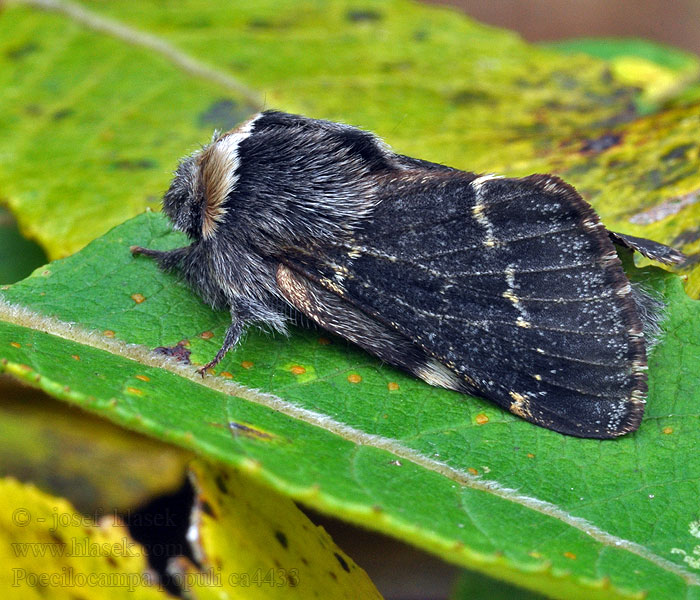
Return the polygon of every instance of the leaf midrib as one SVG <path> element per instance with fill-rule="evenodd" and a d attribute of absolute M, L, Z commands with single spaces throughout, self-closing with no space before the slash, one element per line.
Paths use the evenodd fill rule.
<path fill-rule="evenodd" d="M 206 63 L 181 50 L 163 38 L 134 28 L 122 22 L 99 14 L 75 3 L 59 0 L 9 0 L 13 4 L 23 5 L 42 10 L 56 13 L 92 31 L 107 34 L 130 45 L 143 48 L 156 53 L 167 60 L 182 72 L 207 80 L 245 98 L 252 109 L 260 109 L 264 104 L 258 92 L 252 89 L 228 73 Z"/>
<path fill-rule="evenodd" d="M 653 552 L 643 545 L 614 535 L 580 517 L 576 517 L 553 503 L 522 494 L 495 481 L 476 476 L 426 456 L 411 448 L 404 446 L 398 440 L 368 433 L 335 420 L 328 416 L 296 405 L 277 396 L 250 389 L 225 379 L 213 377 L 200 378 L 195 369 L 154 353 L 147 347 L 104 337 L 98 332 L 88 331 L 69 323 L 34 312 L 24 307 L 10 304 L 0 296 L 0 320 L 22 327 L 48 334 L 134 361 L 145 366 L 160 368 L 215 391 L 234 396 L 282 413 L 289 417 L 322 429 L 358 446 L 368 446 L 388 452 L 426 470 L 443 476 L 462 486 L 487 493 L 561 522 L 585 534 L 606 547 L 623 549 L 682 579 L 689 585 L 700 586 L 700 577 L 677 564 Z"/>

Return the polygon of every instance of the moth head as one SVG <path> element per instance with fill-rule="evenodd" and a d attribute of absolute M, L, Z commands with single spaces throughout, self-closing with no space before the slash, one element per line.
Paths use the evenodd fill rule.
<path fill-rule="evenodd" d="M 185 158 L 180 162 L 169 187 L 163 198 L 163 211 L 169 218 L 175 228 L 183 232 L 192 239 L 197 240 L 202 237 L 202 222 L 204 206 L 206 202 L 205 191 L 201 183 L 201 166 L 199 162 L 199 152 Z"/>
<path fill-rule="evenodd" d="M 191 238 L 195 240 L 212 238 L 227 212 L 226 201 L 234 190 L 238 179 L 238 168 L 240 164 L 239 146 L 250 134 L 250 125 L 252 120 L 237 129 L 220 135 L 216 133 L 212 142 L 190 156 L 181 161 L 169 188 L 163 199 L 163 209 L 176 228 L 184 232 Z"/>

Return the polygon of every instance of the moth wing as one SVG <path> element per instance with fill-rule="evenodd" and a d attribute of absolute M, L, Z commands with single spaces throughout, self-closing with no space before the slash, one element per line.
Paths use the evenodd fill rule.
<path fill-rule="evenodd" d="M 629 284 L 608 234 L 591 207 L 568 185 L 552 175 L 507 179 L 416 169 L 381 185 L 376 192 L 383 199 L 353 241 L 319 249 L 290 248 L 281 261 L 291 271 L 343 301 L 347 314 L 361 314 L 421 348 L 401 358 L 406 346 L 374 353 L 394 364 L 399 364 L 433 384 L 460 389 L 433 366 L 437 361 L 464 383 L 464 389 L 473 390 L 529 421 L 563 433 L 585 437 L 610 438 L 635 430 L 642 419 L 646 389 L 646 353 L 642 327 Z M 296 308 L 324 326 L 324 319 L 286 291 Z M 361 323 L 354 336 L 329 327 L 354 342 L 364 336 Z"/>

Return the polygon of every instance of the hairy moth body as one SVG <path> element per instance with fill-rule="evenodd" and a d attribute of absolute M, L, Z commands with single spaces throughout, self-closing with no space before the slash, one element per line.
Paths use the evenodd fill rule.
<path fill-rule="evenodd" d="M 485 397 L 527 420 L 558 432 L 585 437 L 612 438 L 637 429 L 642 418 L 646 394 L 646 351 L 661 303 L 629 283 L 614 247 L 627 247 L 663 263 L 681 262 L 683 254 L 656 242 L 607 231 L 591 208 L 570 185 L 549 174 L 516 179 L 478 175 L 395 154 L 376 136 L 346 125 L 267 110 L 182 160 L 162 204 L 173 225 L 193 239 L 190 246 L 166 252 L 134 247 L 132 252 L 153 257 L 164 270 L 177 269 L 209 305 L 229 308 L 232 320 L 220 352 L 203 370 L 218 363 L 249 323 L 263 323 L 281 332 L 294 311 L 431 384 Z"/>

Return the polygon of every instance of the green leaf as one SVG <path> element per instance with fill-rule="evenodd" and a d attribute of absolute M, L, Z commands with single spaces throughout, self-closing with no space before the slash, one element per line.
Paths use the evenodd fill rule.
<path fill-rule="evenodd" d="M 29 275 L 32 270 L 46 262 L 46 257 L 40 247 L 22 237 L 12 216 L 7 210 L 0 206 L 0 284 L 6 284 L 13 283 Z"/>
<path fill-rule="evenodd" d="M 632 38 L 580 38 L 547 43 L 542 45 L 570 54 L 583 53 L 608 61 L 614 73 L 619 80 L 642 89 L 642 94 L 637 100 L 637 108 L 644 114 L 654 112 L 662 106 L 663 102 L 685 92 L 689 85 L 694 84 L 700 74 L 700 59 L 696 56 L 675 48 L 647 40 Z"/>
<path fill-rule="evenodd" d="M 128 255 L 128 244 L 170 247 L 184 243 L 159 217 L 148 214 L 124 225 L 71 259 L 48 266 L 5 294 L 17 306 L 0 308 L 0 353 L 3 371 L 122 424 L 242 468 L 256 478 L 319 509 L 400 537 L 460 564 L 562 598 L 608 598 L 649 593 L 650 598 L 697 598 L 697 393 L 698 305 L 684 296 L 679 281 L 654 269 L 630 273 L 647 278 L 670 302 L 666 337 L 651 358 L 648 416 L 639 433 L 611 442 L 571 439 L 537 429 L 478 400 L 431 388 L 381 365 L 342 342 L 318 332 L 298 331 L 288 340 L 251 333 L 214 378 L 198 379 L 188 370 L 153 356 L 147 348 L 178 344 L 199 365 L 211 357 L 221 342 L 227 319 L 208 310 L 181 284 Z M 158 0 L 68 3 L 57 0 L 32 0 L 3 7 L 0 19 L 0 190 L 25 234 L 38 240 L 52 258 L 64 256 L 145 207 L 155 207 L 178 157 L 206 141 L 215 127 L 228 127 L 247 116 L 262 97 L 271 106 L 360 125 L 384 136 L 398 151 L 472 170 L 518 175 L 556 171 L 579 188 L 612 229 L 671 242 L 692 253 L 700 250 L 700 148 L 697 143 L 698 105 L 684 105 L 639 119 L 635 72 L 660 65 L 648 56 L 620 71 L 615 61 L 529 46 L 512 34 L 476 24 L 455 12 L 394 0 L 359 6 L 353 1 L 265 0 L 248 3 L 185 1 L 169 7 Z M 688 269 L 687 291 L 700 295 L 700 262 Z M 654 77 L 669 69 L 677 77 L 681 67 L 661 64 Z M 233 388 L 229 378 L 263 393 Z"/>
<path fill-rule="evenodd" d="M 697 56 L 673 47 L 648 40 L 636 38 L 577 38 L 573 39 L 549 42 L 541 44 L 546 47 L 553 48 L 566 53 L 585 53 L 604 60 L 612 60 L 622 57 L 634 57 L 645 60 L 666 68 L 682 77 L 691 74 L 696 74 L 699 66 L 699 60 Z"/>
<path fill-rule="evenodd" d="M 545 600 L 546 596 L 507 584 L 484 576 L 474 572 L 464 571 L 459 579 L 450 600 Z"/>
<path fill-rule="evenodd" d="M 662 96 L 683 92 L 683 86 L 697 69 L 697 59 L 641 43 L 619 42 L 602 58 L 529 45 L 514 34 L 477 24 L 458 12 L 397 0 L 382 0 L 367 7 L 350 0 L 260 0 L 244 3 L 192 0 L 167 8 L 158 0 L 69 3 L 61 0 L 27 0 L 10 4 L 0 14 L 0 188 L 26 236 L 37 240 L 52 258 L 65 256 L 147 206 L 155 208 L 179 157 L 210 139 L 213 128 L 229 128 L 262 105 L 348 122 L 377 132 L 400 152 L 478 172 L 500 172 L 511 176 L 553 171 L 573 183 L 596 208 L 611 228 L 677 245 L 690 253 L 700 251 L 699 219 L 700 155 L 697 140 L 698 104 L 641 118 L 633 106 L 639 99 L 638 84 L 649 94 L 658 75 L 668 74 Z M 700 263 L 692 262 L 686 287 L 693 297 L 700 295 Z M 631 57 L 634 64 L 620 69 L 617 61 Z"/>
<path fill-rule="evenodd" d="M 491 170 L 521 163 L 557 150 L 560 140 L 625 114 L 637 90 L 611 79 L 607 63 L 581 55 L 572 57 L 526 44 L 514 34 L 477 24 L 457 12 L 396 0 L 384 0 L 365 7 L 351 0 L 258 0 L 244 3 L 192 0 L 167 8 L 158 0 L 68 3 L 61 1 L 28 0 L 9 4 L 0 14 L 0 187 L 26 235 L 39 241 L 51 258 L 65 256 L 147 206 L 155 207 L 178 158 L 209 139 L 214 128 L 230 128 L 262 105 L 342 120 L 379 132 L 401 152 L 474 170 Z"/>
<path fill-rule="evenodd" d="M 699 303 L 685 296 L 679 279 L 654 267 L 629 272 L 656 288 L 669 304 L 664 337 L 650 359 L 650 394 L 645 420 L 637 433 L 612 441 L 574 439 L 530 425 L 482 400 L 431 387 L 382 364 L 340 340 L 314 330 L 295 330 L 290 338 L 250 331 L 245 341 L 226 357 L 216 376 L 198 377 L 193 366 L 181 365 L 148 350 L 180 343 L 196 365 L 207 361 L 221 343 L 228 315 L 209 311 L 177 278 L 160 273 L 151 261 L 129 256 L 130 244 L 166 249 L 185 243 L 160 214 L 146 213 L 120 226 L 79 253 L 36 271 L 30 278 L 5 290 L 0 308 L 0 353 L 2 369 L 37 387 L 119 423 L 242 469 L 254 478 L 317 509 L 409 541 L 456 563 L 558 598 L 699 598 L 700 581 L 692 552 L 697 544 L 698 420 Z"/>

